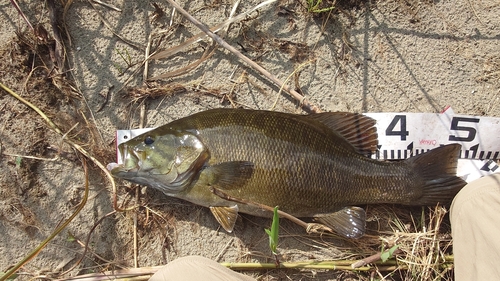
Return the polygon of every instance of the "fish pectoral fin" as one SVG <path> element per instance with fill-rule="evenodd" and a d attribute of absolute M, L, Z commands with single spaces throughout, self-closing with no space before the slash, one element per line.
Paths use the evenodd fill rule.
<path fill-rule="evenodd" d="M 334 213 L 322 216 L 315 217 L 314 219 L 319 222 L 333 229 L 335 232 L 348 238 L 359 238 L 364 235 L 365 231 L 365 223 L 366 215 L 364 209 L 359 207 L 346 207 Z"/>
<path fill-rule="evenodd" d="M 245 184 L 247 180 L 251 178 L 254 170 L 254 163 L 247 161 L 230 161 L 213 165 L 206 167 L 204 172 L 208 177 L 207 183 L 211 186 L 215 186 L 221 189 L 229 189 L 236 188 L 240 187 Z"/>
<path fill-rule="evenodd" d="M 232 232 L 238 216 L 238 210 L 239 210 L 237 205 L 233 205 L 235 206 L 227 207 L 210 207 L 210 209 L 215 218 L 219 223 L 226 231 L 230 233 Z"/>

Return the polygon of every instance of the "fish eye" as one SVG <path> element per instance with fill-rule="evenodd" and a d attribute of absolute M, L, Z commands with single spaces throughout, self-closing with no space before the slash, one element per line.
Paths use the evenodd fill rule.
<path fill-rule="evenodd" d="M 149 135 L 144 139 L 144 143 L 147 145 L 150 145 L 154 143 L 154 139 L 150 136 Z"/>

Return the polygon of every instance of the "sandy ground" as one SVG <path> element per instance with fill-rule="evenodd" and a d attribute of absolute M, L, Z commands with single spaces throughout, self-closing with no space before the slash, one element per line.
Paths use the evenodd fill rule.
<path fill-rule="evenodd" d="M 437 112 L 450 104 L 456 113 L 500 117 L 499 97 L 500 87 L 500 4 L 495 0 L 419 1 L 410 0 L 366 1 L 345 1 L 337 6 L 343 11 L 316 15 L 306 12 L 305 1 L 278 1 L 230 27 L 225 38 L 232 45 L 284 81 L 291 75 L 289 85 L 300 91 L 314 104 L 327 111 L 376 112 Z M 149 36 L 153 35 L 152 51 L 175 46 L 198 33 L 197 28 L 177 14 L 172 18 L 170 5 L 166 1 L 156 2 L 163 14 L 157 12 L 150 1 L 118 1 L 113 2 L 120 12 L 92 2 L 75 1 L 67 11 L 66 24 L 71 41 L 65 40 L 69 61 L 68 78 L 81 95 L 78 99 L 64 83 L 53 83 L 53 73 L 39 66 L 50 60 L 48 51 L 42 47 L 31 48 L 16 38 L 16 33 L 32 34 L 10 2 L 0 3 L 1 43 L 0 80 L 46 112 L 66 132 L 83 145 L 104 164 L 114 160 L 114 130 L 140 127 L 140 105 L 145 104 L 145 127 L 157 126 L 208 108 L 239 106 L 269 110 L 277 99 L 276 109 L 289 112 L 304 112 L 285 94 L 278 94 L 279 88 L 220 47 L 196 68 L 178 76 L 150 82 L 148 88 L 157 88 L 154 98 L 136 100 L 127 93 L 144 93 L 142 62 Z M 73 266 L 82 253 L 82 246 L 92 227 L 99 222 L 90 239 L 90 249 L 82 262 L 64 276 L 97 272 L 114 268 L 134 266 L 133 241 L 134 221 L 137 216 L 138 249 L 137 262 L 139 266 L 156 266 L 186 255 L 201 255 L 220 261 L 272 261 L 263 229 L 271 224 L 269 220 L 242 215 L 233 234 L 222 232 L 207 209 L 169 198 L 154 190 L 140 188 L 138 203 L 133 185 L 119 181 L 119 203 L 123 206 L 141 206 L 138 210 L 113 214 L 99 221 L 113 210 L 110 186 L 103 173 L 91 165 L 89 198 L 80 215 L 38 255 L 20 270 L 22 280 L 39 275 L 56 276 Z M 31 110 L 2 91 L 0 95 L 0 269 L 4 271 L 22 259 L 72 213 L 83 197 L 85 181 L 81 158 Z M 347 243 L 303 234 L 303 230 L 284 221 L 280 246 L 283 261 L 335 259 L 352 252 L 363 253 L 355 248 L 339 249 Z M 211 44 L 207 40 L 193 44 L 171 58 L 151 61 L 148 78 L 179 69 L 200 58 Z M 213 26 L 227 18 L 232 7 L 230 0 L 198 1 L 179 1 L 186 10 L 209 26 Z M 356 274 L 308 271 L 275 271 L 251 274 L 264 280 L 289 280 L 362 278 Z M 46 5 L 39 1 L 22 1 L 19 6 L 33 24 L 41 24 L 53 36 Z M 250 9 L 260 2 L 251 0 L 239 4 L 238 13 Z M 62 8 L 56 5 L 58 15 L 62 18 Z M 45 160 L 32 159 L 25 156 L 39 157 Z M 66 86 L 61 90 L 53 84 Z M 292 74 L 299 67 L 299 75 Z"/>

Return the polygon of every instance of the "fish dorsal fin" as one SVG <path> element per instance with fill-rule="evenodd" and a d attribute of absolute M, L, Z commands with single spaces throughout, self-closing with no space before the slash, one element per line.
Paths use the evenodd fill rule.
<path fill-rule="evenodd" d="M 377 150 L 378 138 L 376 127 L 375 128 L 376 121 L 369 117 L 358 113 L 338 112 L 325 112 L 323 113 L 319 113 L 307 115 L 307 117 L 315 120 L 325 125 L 339 134 L 343 137 L 360 153 L 366 155 L 374 152 Z"/>
<path fill-rule="evenodd" d="M 337 233 L 348 238 L 359 238 L 364 235 L 365 231 L 365 225 L 366 215 L 364 209 L 359 207 L 346 207 L 334 213 L 322 216 L 315 217 L 315 220 L 333 229 Z"/>
<path fill-rule="evenodd" d="M 214 186 L 223 190 L 241 187 L 247 180 L 251 178 L 254 170 L 254 163 L 247 161 L 229 161 L 209 166 L 205 168 L 204 174 L 207 178 L 206 181 L 210 186 Z"/>
<path fill-rule="evenodd" d="M 226 231 L 230 233 L 232 232 L 238 216 L 238 210 L 239 210 L 237 205 L 233 205 L 235 206 L 227 207 L 210 207 L 210 209 L 215 218 L 218 222 Z"/>

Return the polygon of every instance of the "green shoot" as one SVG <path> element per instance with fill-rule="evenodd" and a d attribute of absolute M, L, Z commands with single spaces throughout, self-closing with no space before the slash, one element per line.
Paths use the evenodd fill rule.
<path fill-rule="evenodd" d="M 380 259 L 383 261 L 381 262 L 385 262 L 393 257 L 394 252 L 398 249 L 399 245 L 394 245 L 394 246 L 389 249 L 390 250 L 385 251 L 382 248 L 382 253 L 380 257 Z"/>
<path fill-rule="evenodd" d="M 116 51 L 121 58 L 125 61 L 128 66 L 129 67 L 133 66 L 132 60 L 130 55 L 127 49 L 125 48 L 123 48 L 121 52 L 119 49 L 116 49 Z"/>
<path fill-rule="evenodd" d="M 269 237 L 269 242 L 270 248 L 272 252 L 276 257 L 277 253 L 277 249 L 279 233 L 279 222 L 278 207 L 277 205 L 274 209 L 273 213 L 273 219 L 271 229 L 265 229 L 265 230 Z"/>
<path fill-rule="evenodd" d="M 322 0 L 307 0 L 307 6 L 308 12 L 313 13 L 317 13 L 328 12 L 334 9 L 335 7 L 333 6 L 325 8 L 319 8 L 322 2 Z"/>
<path fill-rule="evenodd" d="M 18 156 L 16 156 L 15 161 L 16 168 L 19 169 L 21 167 L 22 157 Z"/>
<path fill-rule="evenodd" d="M 68 235 L 67 240 L 69 242 L 73 242 L 77 240 L 73 235 L 72 233 L 68 231 Z"/>

